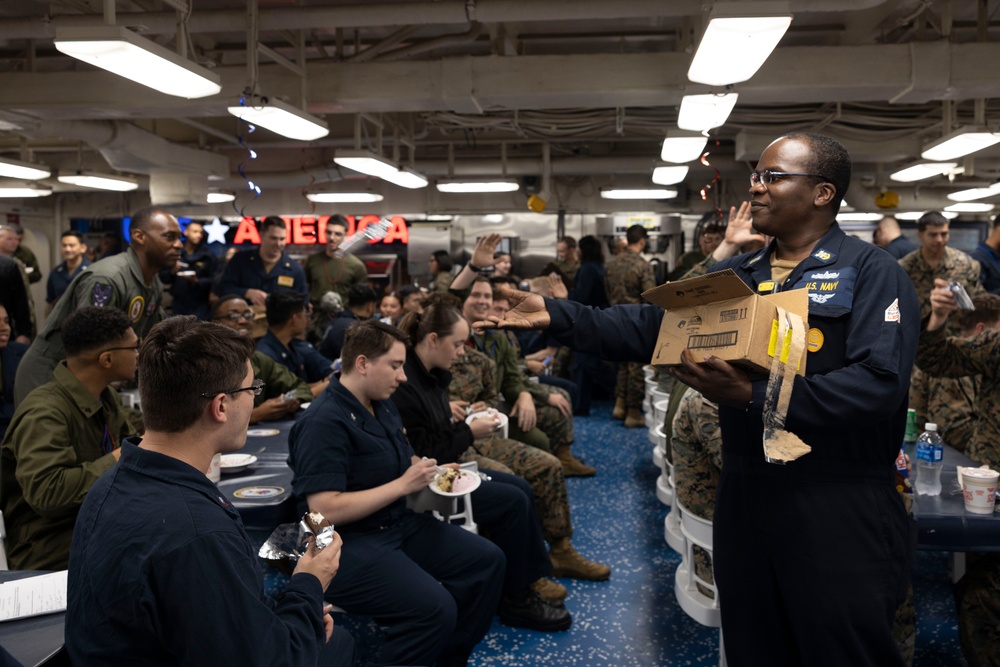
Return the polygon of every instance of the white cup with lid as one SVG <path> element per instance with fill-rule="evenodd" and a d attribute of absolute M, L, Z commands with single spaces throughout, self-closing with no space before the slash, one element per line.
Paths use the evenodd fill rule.
<path fill-rule="evenodd" d="M 964 468 L 959 471 L 960 483 L 962 487 L 966 512 L 988 515 L 994 513 L 994 506 L 1000 473 L 986 468 Z"/>

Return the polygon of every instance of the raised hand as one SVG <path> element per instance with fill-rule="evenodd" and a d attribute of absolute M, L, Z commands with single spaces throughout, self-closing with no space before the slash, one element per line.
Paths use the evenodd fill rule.
<path fill-rule="evenodd" d="M 551 321 L 544 300 L 541 296 L 515 289 L 507 285 L 500 285 L 499 289 L 507 297 L 511 307 L 501 319 L 495 316 L 489 316 L 486 320 L 474 322 L 472 326 L 477 332 L 486 329 L 544 329 L 548 327 Z"/>

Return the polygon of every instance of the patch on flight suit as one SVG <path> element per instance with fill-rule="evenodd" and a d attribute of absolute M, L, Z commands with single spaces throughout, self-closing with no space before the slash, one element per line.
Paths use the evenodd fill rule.
<path fill-rule="evenodd" d="M 767 294 L 773 293 L 775 286 L 774 281 L 767 280 L 769 281 L 764 281 L 758 284 L 757 289 L 758 293 Z"/>
<path fill-rule="evenodd" d="M 95 284 L 92 289 L 91 296 L 91 304 L 96 307 L 106 307 L 110 301 L 113 291 L 113 286 L 96 283 Z"/>
<path fill-rule="evenodd" d="M 157 304 L 151 301 L 147 306 L 145 312 L 145 317 L 151 317 L 156 308 Z"/>
<path fill-rule="evenodd" d="M 142 314 L 145 303 L 143 296 L 136 296 L 130 301 L 128 309 L 128 314 L 133 323 L 137 322 Z"/>
<path fill-rule="evenodd" d="M 825 339 L 823 333 L 817 328 L 810 328 L 807 333 L 807 350 L 810 352 L 817 352 L 822 348 Z"/>
<path fill-rule="evenodd" d="M 284 287 L 294 287 L 294 278 L 291 276 L 278 276 L 277 281 L 277 285 Z"/>
<path fill-rule="evenodd" d="M 848 266 L 829 270 L 806 271 L 791 289 L 807 288 L 810 302 L 810 314 L 814 313 L 814 308 L 818 307 L 816 314 L 826 316 L 836 316 L 846 313 L 851 309 L 853 301 L 853 294 L 858 272 L 857 268 Z"/>
<path fill-rule="evenodd" d="M 900 313 L 898 301 L 898 298 L 893 301 L 893 302 L 885 311 L 885 322 L 900 322 Z"/>

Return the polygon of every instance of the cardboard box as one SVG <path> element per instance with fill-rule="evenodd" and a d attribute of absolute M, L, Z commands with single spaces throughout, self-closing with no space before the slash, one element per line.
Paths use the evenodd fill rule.
<path fill-rule="evenodd" d="M 645 292 L 642 296 L 665 310 L 651 365 L 679 365 L 682 350 L 689 349 L 696 354 L 710 354 L 731 363 L 768 374 L 778 334 L 777 306 L 801 316 L 808 331 L 808 292 L 806 288 L 764 295 L 755 294 L 731 269 L 668 283 Z M 797 372 L 804 376 L 806 363 L 800 363 Z"/>

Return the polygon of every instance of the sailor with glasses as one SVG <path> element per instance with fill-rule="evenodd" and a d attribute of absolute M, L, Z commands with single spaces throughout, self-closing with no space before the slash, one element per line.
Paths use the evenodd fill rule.
<path fill-rule="evenodd" d="M 872 244 L 845 235 L 835 219 L 851 178 L 851 160 L 841 143 L 823 135 L 796 133 L 781 137 L 766 147 L 750 180 L 750 204 L 754 229 L 774 238 L 766 248 L 716 263 L 713 270 L 731 269 L 757 294 L 805 288 L 809 299 L 805 376 L 795 376 L 785 427 L 812 448 L 809 453 L 784 465 L 766 462 L 763 452 L 763 413 L 768 380 L 703 352 L 685 351 L 671 374 L 719 405 L 724 460 L 714 518 L 714 573 L 719 592 L 726 657 L 729 665 L 840 667 L 844 665 L 880 667 L 904 665 L 892 633 L 894 614 L 909 584 L 913 553 L 909 518 L 893 482 L 894 463 L 905 428 L 908 386 L 920 327 L 918 300 L 908 277 L 891 256 Z M 612 360 L 649 362 L 663 317 L 657 305 L 617 306 L 601 311 L 512 291 L 513 308 L 503 318 L 475 323 L 475 327 L 548 328 L 550 335 L 569 347 Z"/>
<path fill-rule="evenodd" d="M 295 413 L 303 402 L 313 401 L 313 392 L 309 385 L 286 368 L 262 352 L 256 350 L 250 360 L 253 367 L 255 377 L 261 379 L 266 385 L 265 391 L 255 393 L 254 408 L 251 417 L 251 423 L 256 423 L 260 421 L 284 419 Z M 211 321 L 235 330 L 248 337 L 252 337 L 254 313 L 247 302 L 239 296 L 228 296 L 220 299 L 213 304 L 211 315 Z"/>
<path fill-rule="evenodd" d="M 78 510 L 92 484 L 119 459 L 121 440 L 136 433 L 111 383 L 135 379 L 138 340 L 129 317 L 118 309 L 87 307 L 73 313 L 64 323 L 62 333 L 68 357 L 56 367 L 53 380 L 32 391 L 18 407 L 0 449 L 0 505 L 8 532 L 6 544 L 10 568 L 20 570 L 61 570 L 67 568 L 72 533 Z"/>

